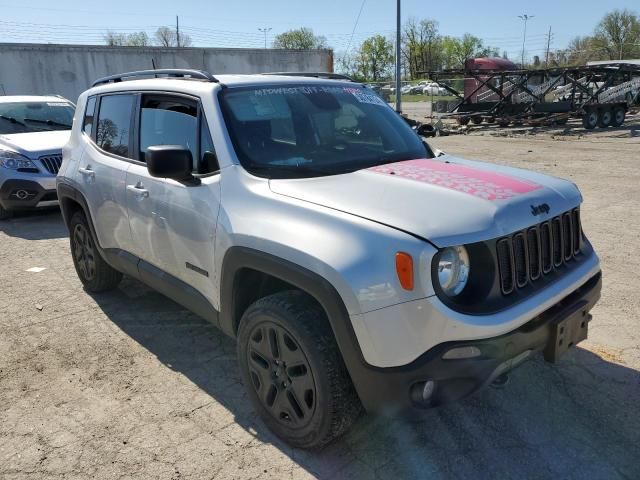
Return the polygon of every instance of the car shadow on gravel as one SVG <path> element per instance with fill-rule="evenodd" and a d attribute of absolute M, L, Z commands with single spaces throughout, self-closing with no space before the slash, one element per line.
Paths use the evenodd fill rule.
<path fill-rule="evenodd" d="M 489 388 L 463 401 L 447 406 L 396 417 L 364 416 L 347 435 L 320 451 L 305 451 L 291 448 L 272 435 L 254 414 L 239 377 L 234 342 L 210 324 L 132 279 L 126 277 L 118 290 L 92 296 L 112 322 L 169 368 L 182 374 L 234 415 L 235 421 L 260 441 L 272 444 L 313 476 L 320 478 L 554 478 L 640 478 L 640 373 L 619 363 L 609 361 L 583 348 L 575 348 L 555 366 L 536 358 L 512 373 L 509 383 L 500 390 Z"/>
<path fill-rule="evenodd" d="M 47 240 L 68 237 L 68 232 L 62 218 L 60 210 L 56 207 L 33 211 L 15 212 L 11 218 L 4 220 L 0 220 L 0 231 L 9 236 L 29 240 Z"/>

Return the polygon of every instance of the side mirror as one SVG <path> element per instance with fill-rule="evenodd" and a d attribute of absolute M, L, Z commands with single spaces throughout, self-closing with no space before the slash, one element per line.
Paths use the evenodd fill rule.
<path fill-rule="evenodd" d="M 148 147 L 145 155 L 145 159 L 148 170 L 151 176 L 161 178 L 169 178 L 181 182 L 192 183 L 197 179 L 192 175 L 193 165 L 193 158 L 190 150 L 184 146 L 178 145 L 157 145 Z"/>

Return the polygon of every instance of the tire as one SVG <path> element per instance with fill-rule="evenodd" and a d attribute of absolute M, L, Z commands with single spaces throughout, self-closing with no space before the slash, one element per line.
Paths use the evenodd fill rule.
<path fill-rule="evenodd" d="M 615 127 L 619 127 L 622 126 L 625 120 L 626 115 L 626 111 L 624 107 L 618 106 L 613 109 L 612 115 L 611 126 Z"/>
<path fill-rule="evenodd" d="M 6 220 L 12 217 L 13 215 L 14 214 L 10 211 L 5 209 L 0 205 L 0 220 Z"/>
<path fill-rule="evenodd" d="M 69 224 L 71 253 L 77 274 L 87 291 L 97 293 L 114 289 L 118 285 L 122 278 L 122 273 L 114 269 L 105 262 L 101 256 L 98 250 L 85 215 L 82 211 L 77 211 L 72 216 Z"/>
<path fill-rule="evenodd" d="M 290 445 L 302 448 L 319 448 L 346 432 L 362 412 L 362 407 L 348 374 L 324 311 L 311 297 L 300 291 L 284 291 L 259 299 L 248 308 L 240 321 L 237 348 L 241 376 L 254 408 L 270 430 Z"/>
<path fill-rule="evenodd" d="M 458 117 L 457 119 L 457 123 L 460 125 L 464 126 L 468 124 L 470 120 L 470 118 L 468 117 Z"/>
<path fill-rule="evenodd" d="M 482 117 L 476 116 L 472 117 L 471 116 L 471 121 L 474 125 L 478 125 L 482 123 L 483 120 Z"/>
<path fill-rule="evenodd" d="M 598 115 L 598 126 L 601 128 L 606 128 L 610 126 L 612 122 L 613 114 L 611 109 L 607 108 L 602 110 L 601 110 Z"/>
<path fill-rule="evenodd" d="M 598 115 L 597 111 L 593 110 L 589 110 L 585 112 L 582 118 L 583 127 L 588 130 L 592 130 L 597 126 L 598 122 Z"/>

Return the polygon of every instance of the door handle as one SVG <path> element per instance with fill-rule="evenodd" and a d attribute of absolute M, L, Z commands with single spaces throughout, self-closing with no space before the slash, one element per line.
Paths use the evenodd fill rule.
<path fill-rule="evenodd" d="M 85 168 L 79 168 L 78 170 L 83 176 L 87 176 L 93 178 L 95 177 L 95 171 L 92 170 L 90 165 Z"/>
<path fill-rule="evenodd" d="M 141 199 L 146 198 L 149 196 L 149 191 L 145 189 L 144 189 L 143 185 L 139 182 L 135 185 L 128 185 L 127 184 L 126 189 L 134 194 L 137 198 Z"/>

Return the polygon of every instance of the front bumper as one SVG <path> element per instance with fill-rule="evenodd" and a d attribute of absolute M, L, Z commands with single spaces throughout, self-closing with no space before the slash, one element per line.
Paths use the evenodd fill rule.
<path fill-rule="evenodd" d="M 28 179 L 13 178 L 5 180 L 0 186 L 0 204 L 4 209 L 12 211 L 17 210 L 27 210 L 41 207 L 54 206 L 58 204 L 58 200 L 55 183 L 55 176 L 41 176 Z"/>
<path fill-rule="evenodd" d="M 432 348 L 411 363 L 398 367 L 382 368 L 368 367 L 364 375 L 353 379 L 366 410 L 381 412 L 402 410 L 412 406 L 435 406 L 464 398 L 492 381 L 498 376 L 514 367 L 535 353 L 546 349 L 553 334 L 554 324 L 573 315 L 578 311 L 587 321 L 591 318 L 588 313 L 599 299 L 601 290 L 601 273 L 599 272 L 581 286 L 545 311 L 517 329 L 499 336 L 478 340 L 445 342 Z M 442 359 L 445 353 L 455 347 L 477 347 L 481 353 L 479 357 L 463 359 Z M 435 382 L 433 393 L 423 405 L 412 397 L 411 390 L 429 380 Z M 546 351 L 545 358 L 551 355 Z"/>

